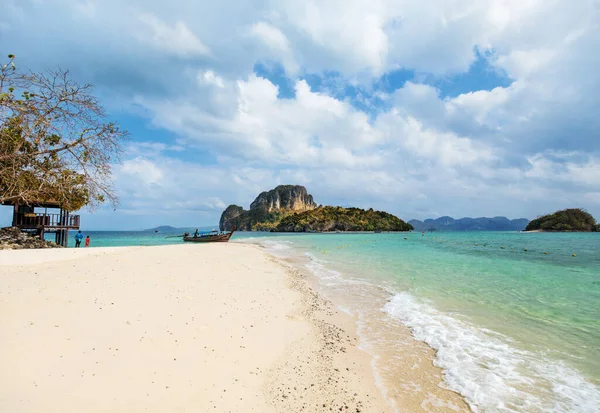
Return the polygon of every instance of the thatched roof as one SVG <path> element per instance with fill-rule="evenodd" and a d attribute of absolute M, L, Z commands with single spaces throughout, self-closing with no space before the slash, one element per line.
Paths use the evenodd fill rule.
<path fill-rule="evenodd" d="M 61 208 L 61 205 L 56 201 L 31 202 L 17 201 L 4 201 L 0 204 L 5 205 L 10 205 L 14 206 L 15 204 L 33 206 L 31 207 L 52 208 Z"/>

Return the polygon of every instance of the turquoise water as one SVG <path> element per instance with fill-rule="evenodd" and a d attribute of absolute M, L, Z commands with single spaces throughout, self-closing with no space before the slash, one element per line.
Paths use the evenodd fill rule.
<path fill-rule="evenodd" d="M 181 244 L 183 239 L 174 236 L 183 234 L 184 231 L 193 234 L 196 228 L 190 228 L 164 232 L 164 231 L 156 233 L 152 231 L 82 231 L 85 237 L 90 236 L 90 247 L 111 247 L 134 246 L 147 246 L 164 245 Z M 75 231 L 69 231 L 69 247 L 74 247 L 75 243 Z M 199 228 L 199 232 L 210 231 L 212 227 Z M 48 240 L 53 240 L 53 235 L 49 233 Z M 85 238 L 82 243 L 83 246 Z"/>
<path fill-rule="evenodd" d="M 390 234 L 323 236 L 319 238 L 294 240 L 317 256 L 334 263 L 336 268 L 346 272 L 370 273 L 375 277 L 394 280 L 397 288 L 434 302 L 439 310 L 458 313 L 521 341 L 529 348 L 550 348 L 582 359 L 581 368 L 593 375 L 600 372 L 600 238 L 599 234 L 550 234 L 480 233 L 448 233 L 441 235 L 410 235 Z M 565 336 L 570 336 L 573 340 L 565 340 Z"/>
<path fill-rule="evenodd" d="M 533 233 L 473 232 L 440 233 L 380 234 L 236 234 L 231 241 L 256 242 L 276 253 L 308 257 L 316 275 L 325 277 L 335 273 L 341 289 L 347 281 L 358 280 L 382 286 L 388 294 L 387 303 L 380 310 L 411 328 L 415 337 L 437 350 L 437 364 L 444 369 L 448 386 L 464 395 L 476 411 L 600 411 L 600 234 L 565 233 L 559 234 Z M 182 242 L 176 239 L 164 239 L 165 234 L 131 233 L 90 233 L 93 246 L 136 245 L 154 245 Z"/>

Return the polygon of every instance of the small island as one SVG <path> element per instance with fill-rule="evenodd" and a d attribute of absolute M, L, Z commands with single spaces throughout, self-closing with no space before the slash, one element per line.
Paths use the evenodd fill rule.
<path fill-rule="evenodd" d="M 243 231 L 302 232 L 359 231 L 409 231 L 413 229 L 411 225 L 391 214 L 371 209 L 365 210 L 357 208 L 345 208 L 337 206 L 317 206 L 312 197 L 303 186 L 295 185 L 281 185 L 269 191 L 263 192 L 252 202 L 249 210 L 244 210 L 241 206 L 231 205 L 222 213 L 219 226 L 222 231 L 229 231 L 234 226 Z"/>
<path fill-rule="evenodd" d="M 596 232 L 600 231 L 600 227 L 596 222 L 592 215 L 582 209 L 576 208 L 557 211 L 552 214 L 544 215 L 533 220 L 526 226 L 526 231 L 553 232 Z"/>

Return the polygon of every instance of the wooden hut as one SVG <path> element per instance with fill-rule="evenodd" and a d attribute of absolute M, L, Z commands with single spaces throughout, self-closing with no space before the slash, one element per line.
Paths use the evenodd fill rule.
<path fill-rule="evenodd" d="M 24 232 L 35 233 L 43 238 L 46 233 L 54 233 L 56 243 L 64 247 L 68 246 L 68 230 L 78 230 L 80 226 L 80 216 L 71 214 L 70 212 L 65 210 L 58 203 L 50 202 L 41 202 L 37 203 L 21 204 L 14 202 L 6 201 L 1 205 L 11 205 L 14 209 L 12 223 L 12 227 L 17 227 Z"/>

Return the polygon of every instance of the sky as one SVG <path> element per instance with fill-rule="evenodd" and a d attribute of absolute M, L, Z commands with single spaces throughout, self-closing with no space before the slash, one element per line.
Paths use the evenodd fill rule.
<path fill-rule="evenodd" d="M 499 216 L 531 218 L 563 208 L 581 206 L 600 219 L 600 13 L 600 0 L 263 0 L 204 2 L 193 0 L 0 0 L 0 55 L 16 54 L 19 67 L 36 71 L 59 67 L 68 68 L 77 81 L 91 83 L 110 117 L 131 133 L 121 163 L 113 165 L 113 179 L 120 202 L 116 209 L 109 205 L 81 213 L 85 229 L 141 229 L 159 225 L 188 226 L 216 224 L 227 204 L 249 205 L 260 192 L 282 184 L 303 184 L 319 204 L 381 209 L 407 220 L 415 218 Z M 4 223 L 10 211 L 5 207 L 0 218 Z"/>

